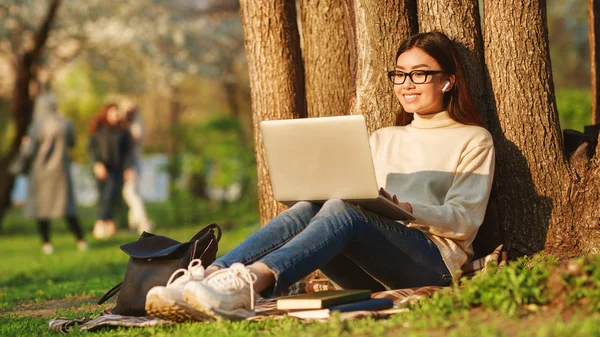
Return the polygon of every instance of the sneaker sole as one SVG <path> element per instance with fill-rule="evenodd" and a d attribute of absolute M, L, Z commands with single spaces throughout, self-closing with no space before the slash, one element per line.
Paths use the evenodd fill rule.
<path fill-rule="evenodd" d="M 175 322 L 198 321 L 205 321 L 214 320 L 213 315 L 208 315 L 187 304 L 174 301 L 169 299 L 165 299 L 156 294 L 148 294 L 145 307 L 146 312 L 150 315 L 159 318 Z"/>
<path fill-rule="evenodd" d="M 185 301 L 187 305 L 192 307 L 197 311 L 207 316 L 211 317 L 211 319 L 216 319 L 222 316 L 210 309 L 206 308 L 198 301 L 194 295 L 184 289 L 182 295 L 184 301 Z"/>

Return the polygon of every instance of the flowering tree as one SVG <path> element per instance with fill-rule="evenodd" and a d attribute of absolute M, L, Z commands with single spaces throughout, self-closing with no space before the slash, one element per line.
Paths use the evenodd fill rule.
<path fill-rule="evenodd" d="M 150 91 L 172 95 L 186 76 L 199 76 L 220 78 L 225 89 L 235 93 L 237 72 L 232 69 L 243 58 L 240 22 L 234 19 L 238 6 L 237 1 L 188 1 L 142 0 L 113 3 L 97 0 L 80 1 L 74 0 L 5 0 L 0 5 L 0 71 L 4 72 L 0 80 L 0 100 L 10 101 L 11 121 L 3 120 L 2 130 L 11 125 L 12 140 L 7 153 L 0 153 L 0 223 L 5 209 L 9 206 L 9 200 L 14 178 L 6 169 L 17 152 L 21 138 L 26 132 L 32 118 L 33 101 L 37 93 L 46 89 L 56 73 L 68 66 L 77 58 L 87 59 L 95 68 L 123 75 L 119 77 L 120 89 L 130 93 Z M 235 99 L 229 99 L 232 111 L 236 111 Z"/>

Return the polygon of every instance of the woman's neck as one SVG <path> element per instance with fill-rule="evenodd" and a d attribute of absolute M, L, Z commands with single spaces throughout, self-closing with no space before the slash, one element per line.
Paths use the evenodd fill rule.
<path fill-rule="evenodd" d="M 435 128 L 440 128 L 449 126 L 458 123 L 452 119 L 447 111 L 440 111 L 442 112 L 421 115 L 414 112 L 413 120 L 411 124 L 412 127 L 424 129 Z"/>

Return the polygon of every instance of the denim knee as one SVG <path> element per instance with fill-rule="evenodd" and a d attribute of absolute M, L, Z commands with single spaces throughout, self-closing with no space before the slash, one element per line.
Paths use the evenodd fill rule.
<path fill-rule="evenodd" d="M 345 201 L 340 199 L 329 199 L 324 203 L 323 208 L 323 209 L 332 210 L 345 209 L 345 207 L 349 204 Z"/>
<path fill-rule="evenodd" d="M 299 201 L 290 208 L 284 212 L 294 212 L 298 211 L 300 212 L 309 211 L 318 206 L 311 202 L 307 201 Z"/>
<path fill-rule="evenodd" d="M 265 228 L 276 228 L 281 226 L 288 227 L 295 227 L 299 225 L 303 227 L 306 227 L 312 218 L 316 215 L 320 208 L 319 206 L 310 202 L 306 201 L 302 201 L 295 204 L 290 208 L 282 212 L 265 225 Z"/>
<path fill-rule="evenodd" d="M 328 213 L 334 215 L 339 215 L 346 214 L 353 209 L 353 205 L 343 200 L 339 199 L 331 199 L 326 201 L 321 209 L 320 214 Z"/>
<path fill-rule="evenodd" d="M 292 218 L 304 218 L 309 220 L 320 210 L 320 206 L 316 204 L 306 201 L 300 201 L 287 210 L 279 214 L 279 216 L 286 215 Z"/>

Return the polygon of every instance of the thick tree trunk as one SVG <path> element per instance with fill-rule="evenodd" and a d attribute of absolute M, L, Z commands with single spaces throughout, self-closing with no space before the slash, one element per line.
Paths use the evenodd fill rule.
<path fill-rule="evenodd" d="M 305 71 L 305 77 L 307 112 L 309 117 L 344 115 L 349 113 L 349 97 L 352 78 L 350 70 L 349 49 L 348 39 L 344 29 L 344 15 L 342 0 L 302 0 L 301 5 L 302 17 L 303 56 Z"/>
<path fill-rule="evenodd" d="M 356 34 L 356 19 L 354 11 L 355 6 L 354 4 L 355 0 L 342 0 L 343 19 L 345 34 L 348 42 L 349 62 L 350 83 L 349 92 L 349 107 L 352 107 L 356 98 L 356 83 L 357 57 Z"/>
<path fill-rule="evenodd" d="M 532 0 L 517 2 L 506 0 L 485 0 L 484 11 L 484 24 L 485 58 L 490 77 L 497 109 L 497 118 L 488 121 L 496 146 L 496 172 L 495 185 L 498 204 L 498 214 L 507 248 L 512 256 L 534 253 L 545 248 L 551 253 L 565 255 L 568 251 L 578 254 L 578 240 L 575 231 L 574 210 L 569 203 L 569 196 L 573 193 L 571 173 L 563 155 L 561 134 L 556 107 L 549 52 L 545 0 Z"/>
<path fill-rule="evenodd" d="M 249 68 L 257 168 L 259 204 L 261 220 L 263 225 L 285 208 L 282 204 L 276 202 L 273 198 L 259 125 L 264 120 L 305 117 L 306 110 L 303 69 L 300 48 L 299 34 L 297 24 L 295 3 L 291 1 L 258 2 L 247 0 L 241 0 L 240 5 L 244 34 L 246 54 Z"/>
<path fill-rule="evenodd" d="M 16 134 L 8 153 L 4 156 L 0 158 L 0 227 L 5 212 L 10 206 L 10 196 L 15 177 L 7 171 L 7 167 L 17 153 L 21 143 L 21 139 L 26 133 L 32 120 L 33 104 L 33 98 L 35 94 L 31 92 L 32 84 L 36 82 L 37 68 L 40 56 L 48 37 L 51 25 L 55 17 L 61 2 L 60 0 L 52 0 L 49 5 L 48 10 L 36 34 L 32 48 L 16 58 L 17 64 L 15 72 L 16 77 L 10 109 L 11 114 L 15 121 L 16 129 Z"/>
<path fill-rule="evenodd" d="M 417 32 L 417 25 L 416 4 L 415 0 L 393 0 L 384 2 L 377 0 L 354 0 L 354 11 L 356 34 L 356 98 L 351 107 L 351 114 L 364 114 L 370 131 L 394 124 L 399 107 L 398 99 L 394 96 L 392 86 L 387 78 L 386 71 L 393 68 L 395 64 L 395 55 L 400 43 L 411 35 Z"/>
<path fill-rule="evenodd" d="M 588 34 L 589 38 L 590 54 L 591 85 L 592 97 L 591 123 L 596 124 L 600 122 L 600 110 L 598 104 L 600 94 L 599 90 L 600 84 L 600 75 L 597 70 L 597 67 L 600 62 L 600 44 L 598 40 L 600 37 L 600 0 L 588 0 L 588 11 L 589 27 Z"/>

